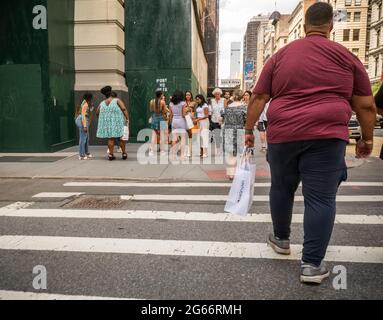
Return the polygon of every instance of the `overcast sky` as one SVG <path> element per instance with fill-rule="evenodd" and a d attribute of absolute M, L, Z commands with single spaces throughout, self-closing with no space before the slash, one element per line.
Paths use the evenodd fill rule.
<path fill-rule="evenodd" d="M 230 43 L 238 41 L 243 42 L 243 37 L 246 30 L 247 24 L 254 15 L 272 13 L 275 9 L 275 0 L 220 0 L 220 38 L 219 79 L 227 79 L 230 75 Z M 290 14 L 299 2 L 299 0 L 277 0 L 277 10 L 283 14 Z"/>

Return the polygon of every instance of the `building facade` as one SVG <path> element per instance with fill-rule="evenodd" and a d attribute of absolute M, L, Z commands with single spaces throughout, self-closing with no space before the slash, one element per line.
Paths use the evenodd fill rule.
<path fill-rule="evenodd" d="M 127 104 L 131 117 L 131 136 L 133 141 L 139 131 L 148 127 L 149 103 L 156 89 L 163 89 L 168 99 L 174 89 L 189 90 L 206 94 L 208 83 L 208 64 L 204 42 L 204 33 L 209 32 L 204 25 L 209 0 L 29 0 L 4 1 L 2 19 L 0 19 L 0 39 L 2 46 L 0 57 L 0 152 L 47 152 L 59 150 L 75 145 L 77 132 L 74 122 L 75 111 L 81 100 L 84 92 L 93 92 L 96 107 L 103 97 L 99 92 L 104 85 L 110 85 Z M 90 132 L 92 143 L 105 143 L 95 138 L 97 120 L 94 116 Z M 217 47 L 217 38 L 212 45 Z"/>
<path fill-rule="evenodd" d="M 243 64 L 244 72 L 243 70 L 244 78 L 244 82 L 243 86 L 245 90 L 249 90 L 254 84 L 255 80 L 256 71 L 258 68 L 258 64 L 263 65 L 263 61 L 258 61 L 259 57 L 258 44 L 259 39 L 258 34 L 260 25 L 264 25 L 268 21 L 269 15 L 258 15 L 251 19 L 247 26 L 246 32 L 244 36 L 243 47 Z M 246 79 L 246 75 L 249 74 L 249 70 L 245 70 L 246 66 L 250 64 L 254 65 L 253 66 L 252 75 L 251 79 Z"/>
<path fill-rule="evenodd" d="M 288 42 L 295 41 L 293 40 L 299 39 L 305 36 L 304 27 L 305 19 L 305 15 L 308 8 L 313 4 L 317 2 L 319 2 L 319 0 L 303 0 L 302 2 L 301 0 L 293 11 L 290 16 L 289 23 L 289 29 Z"/>
<path fill-rule="evenodd" d="M 20 0 L 2 2 L 2 15 L 0 21 L 0 40 L 1 44 L 0 57 L 0 152 L 47 152 L 60 150 L 75 144 L 75 133 L 74 114 L 75 110 L 74 93 L 75 74 L 74 57 L 74 0 L 32 0 L 28 1 Z"/>
<path fill-rule="evenodd" d="M 219 0 L 206 0 L 206 9 L 204 19 L 204 42 L 207 60 L 208 60 L 208 88 L 215 88 L 218 84 L 218 73 L 219 51 Z"/>
<path fill-rule="evenodd" d="M 274 20 L 273 23 L 275 30 L 275 36 L 273 52 L 275 53 L 276 52 L 283 47 L 288 43 L 289 29 L 289 23 L 290 15 L 286 14 L 283 14 L 279 16 L 279 18 Z"/>
<path fill-rule="evenodd" d="M 322 0 L 322 2 L 326 2 L 332 5 L 335 10 L 347 10 L 347 21 L 334 23 L 334 29 L 331 34 L 331 39 L 341 44 L 347 48 L 357 56 L 365 66 L 368 69 L 367 48 L 368 50 L 368 26 L 369 4 L 369 0 Z"/>
<path fill-rule="evenodd" d="M 261 22 L 258 28 L 257 35 L 258 38 L 257 43 L 257 62 L 255 71 L 256 77 L 256 79 L 258 79 L 262 71 L 264 63 L 265 42 L 265 36 L 268 28 L 270 28 L 270 24 L 268 20 L 264 20 L 266 21 Z"/>
<path fill-rule="evenodd" d="M 231 49 L 230 68 L 230 79 L 239 79 L 241 75 L 241 42 L 232 42 L 231 45 Z"/>
<path fill-rule="evenodd" d="M 80 104 L 84 92 L 90 92 L 94 94 L 96 106 L 103 98 L 99 89 L 106 85 L 111 85 L 120 98 L 128 104 L 128 88 L 125 79 L 125 37 L 124 0 L 119 1 L 113 0 L 75 0 L 75 14 L 74 37 L 75 51 L 75 72 L 76 76 L 75 89 L 75 99 L 76 105 Z M 97 117 L 94 117 L 93 124 L 90 129 L 90 140 L 91 144 L 104 143 L 96 138 Z"/>
<path fill-rule="evenodd" d="M 161 89 L 168 98 L 174 90 L 192 90 L 194 94 L 199 93 L 207 94 L 207 58 L 205 54 L 202 28 L 203 14 L 206 9 L 206 1 L 188 0 L 125 0 L 125 69 L 127 84 L 129 88 L 131 127 L 132 136 L 136 137 L 140 130 L 148 127 L 148 120 L 150 116 L 149 107 L 149 102 L 154 96 L 156 90 Z"/>
<path fill-rule="evenodd" d="M 369 67 L 369 73 L 370 79 L 372 83 L 376 83 L 381 81 L 383 72 L 382 70 L 383 60 L 383 42 L 382 35 L 383 21 L 382 0 L 370 0 L 370 12 L 369 33 L 370 37 L 369 42 L 368 63 Z"/>

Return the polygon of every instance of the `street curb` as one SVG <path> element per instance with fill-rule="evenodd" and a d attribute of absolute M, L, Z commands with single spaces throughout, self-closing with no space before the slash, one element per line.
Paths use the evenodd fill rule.
<path fill-rule="evenodd" d="M 58 180 L 91 181 L 129 181 L 146 182 L 150 181 L 163 182 L 170 182 L 185 181 L 179 178 L 169 179 L 153 178 L 141 178 L 121 177 L 99 176 L 52 176 L 37 175 L 33 176 L 0 176 L 0 179 L 7 179 L 30 180 Z M 345 158 L 347 164 L 347 168 L 350 169 L 360 167 L 366 163 L 366 159 L 359 159 L 355 158 L 355 155 L 348 154 Z M 187 182 L 211 182 L 209 183 L 218 182 L 227 182 L 227 179 L 219 179 L 215 180 L 191 180 Z M 265 179 L 256 179 L 259 181 L 263 180 L 269 183 L 270 178 Z"/>
<path fill-rule="evenodd" d="M 32 176 L 34 177 L 28 176 L 19 176 L 15 177 L 11 176 L 0 176 L 0 179 L 6 179 L 29 180 L 63 180 L 86 181 L 120 181 L 143 182 L 180 182 L 180 181 L 188 183 L 217 183 L 228 182 L 230 181 L 225 179 L 221 180 L 187 180 L 187 181 L 180 179 L 170 179 L 148 178 L 139 178 L 117 177 L 108 177 L 96 176 L 94 177 L 84 176 Z M 268 182 L 271 180 L 262 180 L 262 181 L 258 179 L 257 181 L 264 182 Z"/>

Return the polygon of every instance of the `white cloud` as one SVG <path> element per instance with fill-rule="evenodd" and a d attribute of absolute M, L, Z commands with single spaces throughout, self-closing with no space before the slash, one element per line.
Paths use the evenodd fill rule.
<path fill-rule="evenodd" d="M 231 42 L 242 41 L 246 30 L 247 24 L 252 17 L 261 14 L 272 13 L 275 9 L 275 0 L 220 0 L 220 39 L 219 78 L 221 79 L 229 77 L 230 73 L 230 48 Z M 277 0 L 277 10 L 287 14 L 291 13 L 299 2 L 299 0 Z"/>

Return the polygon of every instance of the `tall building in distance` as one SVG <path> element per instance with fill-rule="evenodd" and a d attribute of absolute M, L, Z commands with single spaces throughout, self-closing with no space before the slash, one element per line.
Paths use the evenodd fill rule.
<path fill-rule="evenodd" d="M 237 79 L 240 77 L 241 73 L 240 67 L 241 63 L 241 42 L 232 42 L 231 45 L 231 50 L 230 69 L 230 78 L 233 79 Z"/>
<path fill-rule="evenodd" d="M 276 52 L 288 43 L 289 27 L 289 21 L 290 15 L 286 14 L 282 14 L 273 20 L 272 24 L 274 25 L 275 31 L 275 38 L 273 51 L 274 53 Z"/>
<path fill-rule="evenodd" d="M 382 0 L 372 0 L 370 3 L 370 8 L 371 16 L 369 24 L 370 34 L 369 49 L 368 56 L 369 74 L 371 82 L 374 83 L 381 81 L 383 72 L 382 68 L 383 60 L 383 44 L 382 37 L 383 19 L 382 4 Z"/>
<path fill-rule="evenodd" d="M 300 1 L 291 14 L 289 20 L 289 29 L 288 42 L 291 42 L 295 40 L 299 39 L 305 36 L 304 30 L 305 16 L 307 9 L 312 5 L 317 2 L 319 1 L 317 0 L 302 0 L 304 1 Z M 329 1 L 325 0 L 327 1 L 322 1 L 329 3 Z"/>
<path fill-rule="evenodd" d="M 206 0 L 206 9 L 204 19 L 204 43 L 208 65 L 208 88 L 215 88 L 218 84 L 218 72 L 219 50 L 219 0 Z"/>
<path fill-rule="evenodd" d="M 322 2 L 326 2 L 332 5 L 335 10 L 345 10 L 347 15 L 347 21 L 343 22 L 334 23 L 334 29 L 331 34 L 331 40 L 341 44 L 347 48 L 355 54 L 367 68 L 368 62 L 367 58 L 368 32 L 368 20 L 369 0 L 322 0 Z"/>
<path fill-rule="evenodd" d="M 268 33 L 270 29 L 271 25 L 271 22 L 267 20 L 263 21 L 259 25 L 257 32 L 257 56 L 256 60 L 257 62 L 254 69 L 255 77 L 255 79 L 258 79 L 262 71 L 263 65 L 264 65 L 265 43 L 265 39 L 266 33 Z"/>
<path fill-rule="evenodd" d="M 260 63 L 263 65 L 263 61 L 258 61 L 258 33 L 260 25 L 264 26 L 268 21 L 269 15 L 259 15 L 252 18 L 248 24 L 247 27 L 243 42 L 243 68 L 244 82 L 243 86 L 245 90 L 250 89 L 254 83 L 255 79 L 255 75 L 257 68 L 257 64 Z"/>

